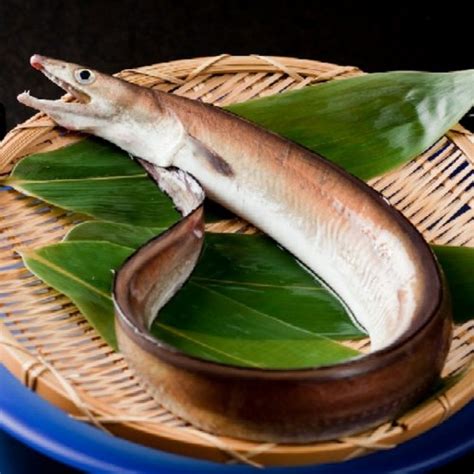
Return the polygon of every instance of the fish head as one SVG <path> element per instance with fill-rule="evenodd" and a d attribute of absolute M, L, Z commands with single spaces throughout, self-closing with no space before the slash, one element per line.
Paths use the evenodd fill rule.
<path fill-rule="evenodd" d="M 30 59 L 31 66 L 43 73 L 47 78 L 67 92 L 71 96 L 61 99 L 53 100 L 39 99 L 31 95 L 29 90 L 19 94 L 17 98 L 20 103 L 47 114 L 59 125 L 71 130 L 83 131 L 99 135 L 102 129 L 108 127 L 112 124 L 126 126 L 130 116 L 136 121 L 143 119 L 150 120 L 149 113 L 144 114 L 148 109 L 146 102 L 153 100 L 150 96 L 151 90 L 134 85 L 116 77 L 80 65 L 35 54 Z"/>
<path fill-rule="evenodd" d="M 182 134 L 174 119 L 164 112 L 153 90 L 133 84 L 119 78 L 80 65 L 35 54 L 30 59 L 30 64 L 71 96 L 56 100 L 38 99 L 26 91 L 17 96 L 18 102 L 47 114 L 59 125 L 69 130 L 86 132 L 109 140 L 130 153 L 145 159 L 151 160 L 156 152 L 155 142 L 159 142 L 162 156 L 166 156 L 164 148 L 174 149 Z M 167 165 L 165 159 L 161 165 Z"/>

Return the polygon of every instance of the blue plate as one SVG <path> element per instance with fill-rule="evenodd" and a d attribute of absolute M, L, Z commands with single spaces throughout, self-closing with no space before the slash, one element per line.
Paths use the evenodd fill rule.
<path fill-rule="evenodd" d="M 66 414 L 27 389 L 0 364 L 0 427 L 14 437 L 46 455 L 71 466 L 89 472 L 152 473 L 228 473 L 235 474 L 256 472 L 253 467 L 237 465 L 225 465 L 178 456 L 142 446 L 107 434 L 86 424 L 71 419 Z M 420 473 L 443 465 L 474 450 L 474 438 L 471 424 L 468 420 L 474 420 L 474 402 L 470 402 L 462 411 L 428 432 L 395 448 L 342 463 L 286 468 L 267 468 L 264 472 L 277 473 L 296 473 L 337 474 L 350 472 L 367 474 L 394 473 Z"/>

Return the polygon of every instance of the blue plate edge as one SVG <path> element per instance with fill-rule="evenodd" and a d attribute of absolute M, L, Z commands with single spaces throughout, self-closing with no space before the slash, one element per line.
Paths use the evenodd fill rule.
<path fill-rule="evenodd" d="M 91 472 L 206 472 L 220 472 L 247 473 L 256 471 L 248 466 L 230 466 L 192 459 L 142 446 L 107 434 L 86 424 L 74 420 L 64 413 L 26 388 L 0 364 L 0 377 L 2 389 L 0 393 L 0 427 L 15 438 L 52 458 L 71 466 Z M 360 472 L 376 472 L 397 473 L 422 472 L 439 467 L 465 454 L 474 449 L 474 439 L 463 420 L 474 419 L 474 403 L 472 402 L 459 412 L 440 425 L 418 437 L 390 450 L 373 454 L 342 463 L 285 468 L 266 468 L 272 472 L 325 473 Z M 25 408 L 18 410 L 19 405 Z"/>

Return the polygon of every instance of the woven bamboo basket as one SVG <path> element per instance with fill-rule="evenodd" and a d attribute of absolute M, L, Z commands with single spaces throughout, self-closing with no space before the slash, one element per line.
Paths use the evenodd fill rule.
<path fill-rule="evenodd" d="M 301 445 L 263 444 L 215 436 L 194 428 L 156 403 L 121 356 L 108 347 L 69 300 L 40 281 L 25 269 L 16 251 L 20 247 L 34 248 L 60 240 L 79 217 L 4 187 L 0 195 L 1 222 L 0 253 L 0 359 L 25 385 L 78 419 L 89 422 L 115 435 L 164 450 L 198 458 L 230 463 L 241 462 L 256 465 L 295 465 L 341 461 L 379 450 L 389 449 L 439 424 L 472 399 L 474 382 L 472 359 L 474 344 L 474 320 L 455 327 L 452 345 L 442 376 L 450 381 L 444 388 L 395 421 L 358 435 L 332 441 Z M 474 136 L 457 126 L 425 153 L 396 171 L 373 180 L 369 183 L 406 215 L 430 243 L 474 246 L 474 219 L 472 182 L 474 157 Z M 278 57 L 220 55 L 216 57 L 182 60 L 122 71 L 119 76 L 131 82 L 215 104 L 222 105 L 301 88 L 310 84 L 362 74 L 356 67 L 344 67 L 315 61 Z M 78 140 L 78 134 L 65 134 L 46 116 L 38 114 L 11 131 L 0 145 L 0 173 L 8 173 L 15 162 L 31 153 L 49 151 Z M 252 232 L 248 225 L 238 219 L 214 224 L 212 230 L 224 232 Z M 346 343 L 360 350 L 368 351 L 368 340 Z"/>

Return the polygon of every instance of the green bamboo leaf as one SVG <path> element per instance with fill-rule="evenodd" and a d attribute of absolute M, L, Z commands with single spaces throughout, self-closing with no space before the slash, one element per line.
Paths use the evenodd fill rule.
<path fill-rule="evenodd" d="M 251 244 L 254 252 L 247 253 L 246 248 L 253 239 L 262 239 L 262 236 L 245 236 L 224 234 L 222 235 L 206 234 L 207 240 L 214 245 L 208 252 L 212 252 L 214 246 L 220 250 L 221 257 L 216 253 L 212 259 L 202 261 L 195 271 L 199 271 L 200 279 L 225 279 L 230 273 L 232 269 L 226 260 L 226 254 L 231 255 L 230 260 L 239 263 L 239 277 L 252 278 L 251 272 L 245 274 L 245 268 L 252 268 L 253 259 L 261 255 L 268 260 L 266 264 L 275 278 L 279 278 L 280 270 L 278 259 L 279 253 L 273 254 L 269 251 L 270 245 L 274 245 L 268 237 Z M 446 276 L 450 289 L 453 306 L 453 314 L 455 323 L 462 323 L 472 318 L 474 309 L 474 294 L 471 290 L 474 286 L 474 248 L 450 246 L 431 245 Z M 107 241 L 137 248 L 160 233 L 164 229 L 141 228 L 97 221 L 82 223 L 72 229 L 65 239 L 70 240 L 90 240 Z M 264 298 L 275 298 L 270 292 L 265 292 Z M 265 263 L 261 259 L 259 263 L 261 272 Z M 288 263 L 284 268 L 287 272 L 291 267 Z M 349 331 L 347 337 L 357 337 Z M 331 319 L 334 314 L 328 315 Z"/>
<path fill-rule="evenodd" d="M 181 217 L 175 209 L 172 202 L 147 175 L 144 170 L 125 153 L 107 142 L 91 139 L 87 139 L 52 152 L 33 155 L 19 162 L 10 176 L 4 183 L 25 194 L 34 196 L 62 208 L 106 220 L 131 224 L 139 226 L 154 226 L 167 227 L 175 223 Z"/>
<path fill-rule="evenodd" d="M 340 302 L 307 272 L 297 265 L 292 257 L 266 237 L 222 234 L 208 234 L 204 252 L 190 280 L 162 310 L 152 329 L 154 336 L 193 355 L 224 363 L 272 368 L 293 368 L 329 364 L 355 356 L 359 353 L 342 345 L 336 340 L 361 337 L 362 333 L 352 323 Z M 113 314 L 110 298 L 112 270 L 117 268 L 134 249 L 105 241 L 76 241 L 75 238 L 100 237 L 101 230 L 106 239 L 140 245 L 149 237 L 127 226 L 104 223 L 87 223 L 81 225 L 79 231 L 70 233 L 67 242 L 51 245 L 23 256 L 28 268 L 50 285 L 69 296 L 108 342 L 114 341 Z"/>
<path fill-rule="evenodd" d="M 450 289 L 453 308 L 454 321 L 457 323 L 462 323 L 471 319 L 474 317 L 474 248 L 449 246 L 431 245 L 443 270 Z"/>
<path fill-rule="evenodd" d="M 449 73 L 398 72 L 372 74 L 311 86 L 295 91 L 228 106 L 228 110 L 321 154 L 354 175 L 366 180 L 397 167 L 423 152 L 455 124 L 474 104 L 474 70 Z"/>
<path fill-rule="evenodd" d="M 131 248 L 136 249 L 151 239 L 157 236 L 167 228 L 161 228 L 141 227 L 124 224 L 99 221 L 88 221 L 75 226 L 69 232 L 65 237 L 64 241 L 104 241 Z"/>
<path fill-rule="evenodd" d="M 340 302 L 311 275 L 301 268 L 287 252 L 279 248 L 268 237 L 231 234 L 207 234 L 204 252 L 189 281 L 163 310 L 152 328 L 155 336 L 196 355 L 225 363 L 218 352 L 212 353 L 209 348 L 217 348 L 222 352 L 232 355 L 240 366 L 246 361 L 260 367 L 275 368 L 295 368 L 334 363 L 352 356 L 354 352 L 334 342 L 334 340 L 361 337 L 362 333 L 352 323 Z"/>
<path fill-rule="evenodd" d="M 113 306 L 111 295 L 112 271 L 120 266 L 125 259 L 132 253 L 133 249 L 109 243 L 98 244 L 91 242 L 82 242 L 80 243 L 62 243 L 50 245 L 37 250 L 29 251 L 23 251 L 21 254 L 26 267 L 49 285 L 70 298 L 82 313 L 112 347 L 116 348 L 116 344 L 113 315 Z"/>
<path fill-rule="evenodd" d="M 276 246 L 270 238 L 261 235 L 217 234 L 208 233 L 203 254 L 191 277 L 191 281 L 203 288 L 202 293 L 213 291 L 242 304 L 250 304 L 253 308 L 262 309 L 278 319 L 323 335 L 336 338 L 348 338 L 359 337 L 363 334 L 356 329 L 338 299 L 298 264 L 289 253 Z M 75 227 L 66 237 L 66 241 L 78 241 L 91 240 L 111 242 L 137 248 L 153 237 L 155 230 L 100 222 L 88 222 Z M 166 317 L 174 318 L 179 310 L 174 311 L 175 302 L 181 301 L 185 304 L 192 304 L 187 297 L 180 298 L 181 291 L 168 306 Z"/>

